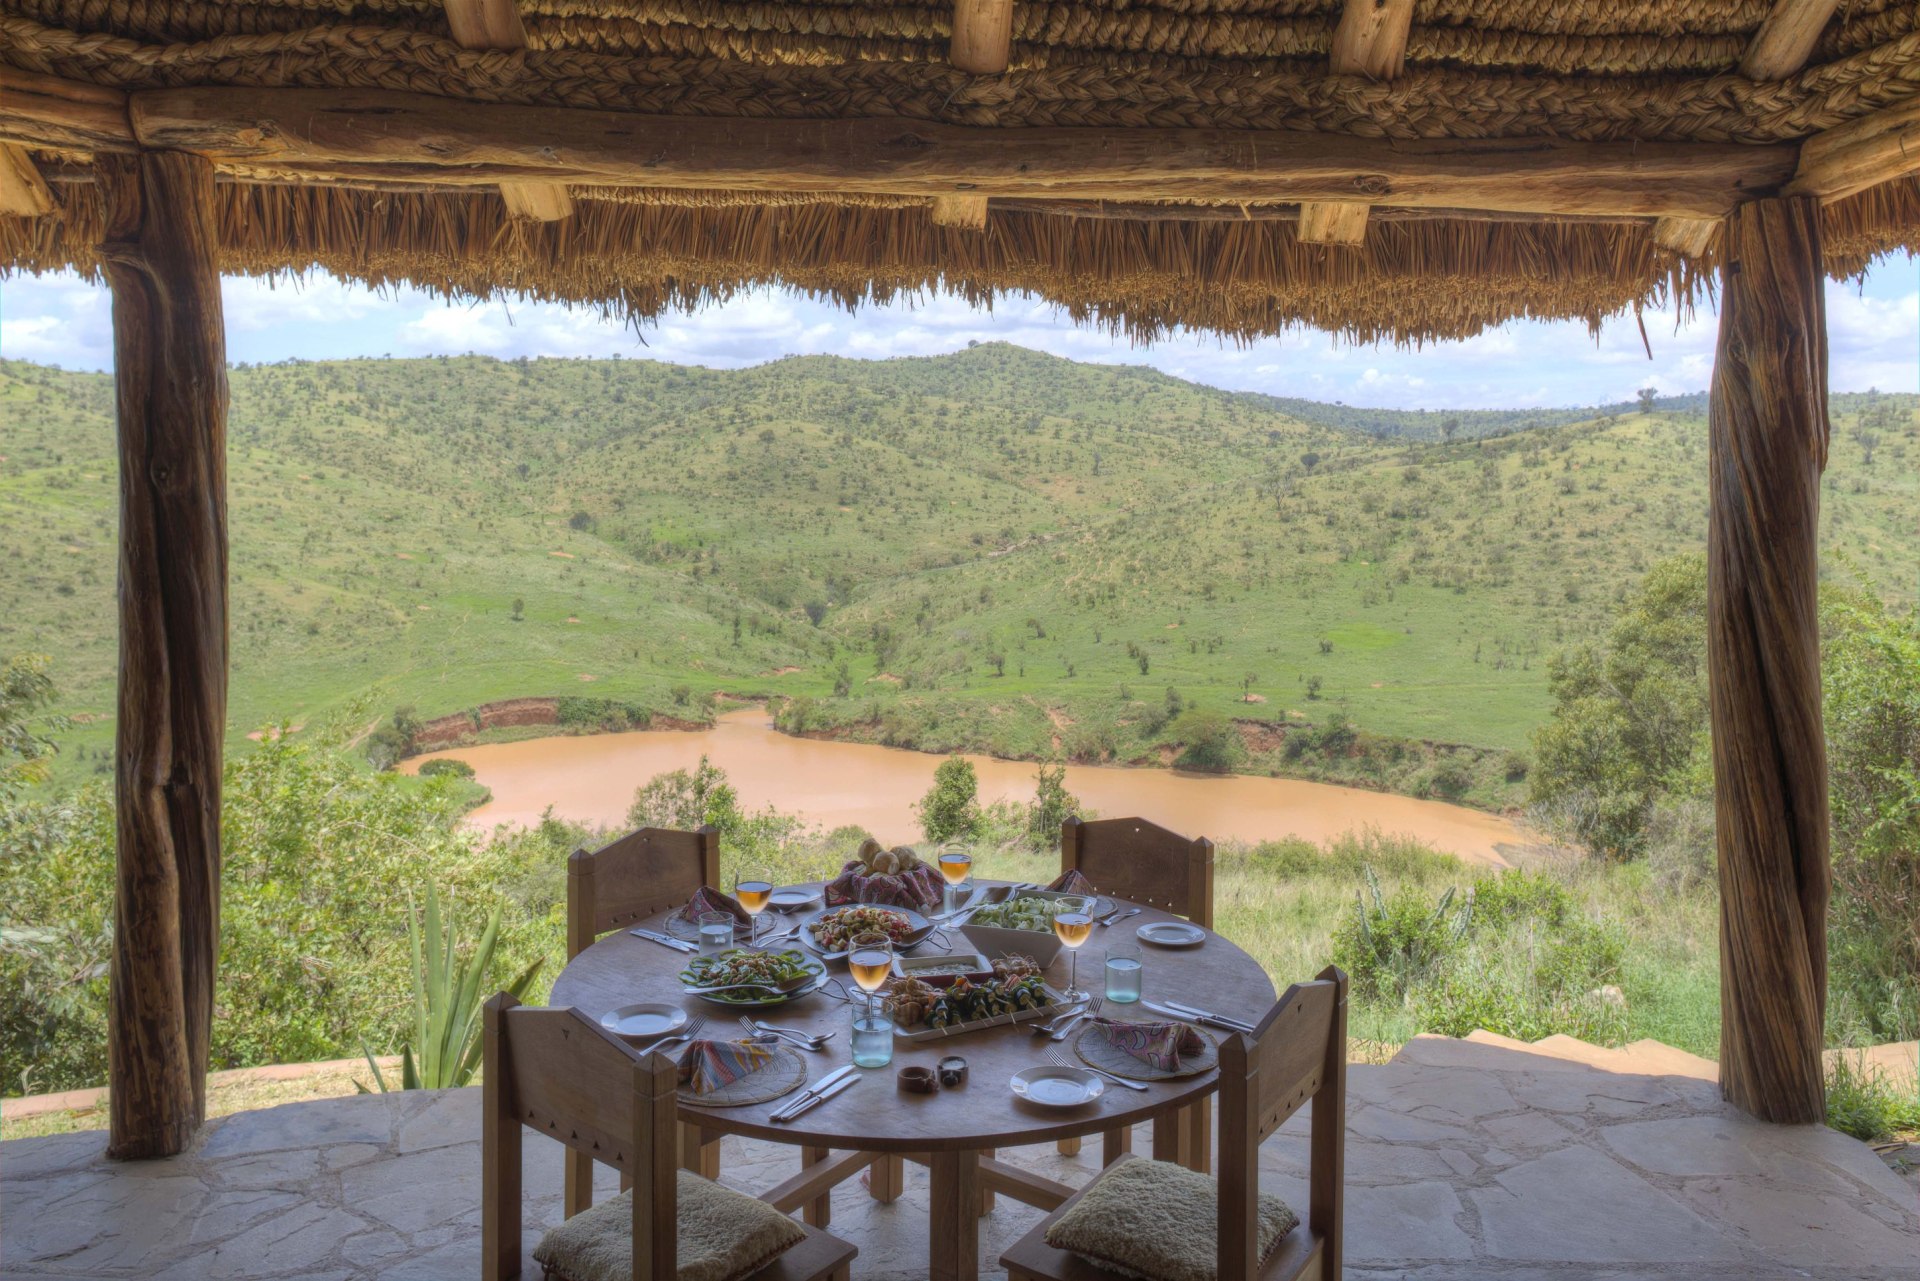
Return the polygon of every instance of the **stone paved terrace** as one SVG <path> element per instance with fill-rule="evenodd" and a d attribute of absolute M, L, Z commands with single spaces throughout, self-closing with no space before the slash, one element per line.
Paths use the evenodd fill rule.
<path fill-rule="evenodd" d="M 1723 1107 L 1712 1084 L 1687 1077 L 1620 1074 L 1491 1044 L 1423 1041 L 1394 1064 L 1353 1067 L 1349 1131 L 1348 1276 L 1426 1281 L 1623 1281 L 1809 1278 L 1813 1281 L 1913 1281 L 1920 1276 L 1920 1210 L 1915 1191 L 1866 1146 L 1828 1129 L 1765 1127 Z M 196 1153 L 167 1162 L 109 1165 L 98 1132 L 0 1143 L 0 1276 L 13 1277 L 194 1279 L 289 1278 L 461 1281 L 478 1273 L 479 1090 L 320 1100 L 236 1115 L 214 1123 Z M 834 1195 L 834 1228 L 861 1246 L 855 1276 L 906 1280 L 924 1276 L 925 1175 L 909 1166 L 908 1192 L 893 1206 L 878 1206 L 853 1182 Z M 555 1144 L 528 1139 L 529 1247 L 557 1213 L 560 1165 Z M 794 1169 L 792 1150 L 728 1140 L 725 1179 L 745 1189 L 765 1188 Z M 1305 1200 L 1306 1132 L 1298 1120 L 1265 1147 L 1263 1187 Z M 1004 1199 L 982 1222 L 984 1261 L 1026 1228 L 1037 1213 Z M 1092 1176 L 1094 1142 L 1075 1160 L 1038 1148 L 1004 1155 L 1073 1182 Z"/>

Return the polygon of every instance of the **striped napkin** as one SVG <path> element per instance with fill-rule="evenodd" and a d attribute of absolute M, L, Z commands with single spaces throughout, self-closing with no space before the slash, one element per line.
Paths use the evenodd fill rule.
<path fill-rule="evenodd" d="M 1085 895 L 1092 895 L 1097 892 L 1091 881 L 1076 868 L 1064 872 L 1047 887 L 1049 891 Z"/>
<path fill-rule="evenodd" d="M 751 917 L 732 896 L 703 885 L 691 898 L 688 903 L 675 914 L 675 919 L 697 925 L 700 915 L 717 912 L 730 914 L 739 923 L 750 923 Z"/>
<path fill-rule="evenodd" d="M 689 1043 L 679 1059 L 679 1084 L 695 1096 L 711 1093 L 772 1063 L 776 1058 L 771 1050 L 748 1041 L 725 1041 L 701 1039 Z"/>
<path fill-rule="evenodd" d="M 1171 1021 L 1145 1022 L 1121 1021 L 1095 1017 L 1091 1021 L 1092 1028 L 1111 1045 L 1153 1068 L 1163 1071 L 1180 1071 L 1181 1055 L 1200 1053 L 1205 1047 L 1204 1038 L 1192 1027 L 1184 1023 Z"/>

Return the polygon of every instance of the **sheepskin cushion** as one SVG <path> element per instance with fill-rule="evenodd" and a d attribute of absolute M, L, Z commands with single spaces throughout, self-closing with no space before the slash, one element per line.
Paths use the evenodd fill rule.
<path fill-rule="evenodd" d="M 1051 1247 L 1071 1252 L 1119 1275 L 1151 1281 L 1216 1281 L 1218 1190 L 1214 1179 L 1171 1163 L 1132 1157 L 1117 1161 L 1092 1183 L 1078 1201 L 1046 1229 L 1045 1240 Z M 1261 1260 L 1299 1224 L 1298 1215 L 1279 1197 L 1263 1194 L 1258 1198 L 1258 1248 Z"/>
<path fill-rule="evenodd" d="M 678 1173 L 678 1281 L 738 1281 L 756 1272 L 802 1240 L 806 1233 L 798 1224 L 769 1205 L 681 1169 Z M 533 1253 L 547 1277 L 570 1281 L 633 1281 L 631 1192 L 596 1205 L 547 1232 Z"/>

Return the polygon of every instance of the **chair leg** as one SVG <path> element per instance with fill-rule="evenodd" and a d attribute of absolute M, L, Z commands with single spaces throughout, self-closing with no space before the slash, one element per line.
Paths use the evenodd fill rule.
<path fill-rule="evenodd" d="M 979 1193 L 978 1214 L 983 1216 L 989 1213 L 994 1209 L 996 1202 L 996 1194 L 982 1183 Z M 995 1157 L 997 1149 L 982 1149 L 979 1156 L 983 1160 L 988 1160 Z"/>
<path fill-rule="evenodd" d="M 1130 1153 L 1132 1149 L 1132 1131 L 1130 1127 L 1120 1127 L 1102 1132 L 1102 1167 L 1111 1165 L 1123 1155 Z"/>
<path fill-rule="evenodd" d="M 904 1158 L 896 1153 L 880 1155 L 867 1170 L 868 1187 L 873 1200 L 889 1205 L 902 1194 L 904 1186 Z"/>
<path fill-rule="evenodd" d="M 592 1207 L 593 1201 L 594 1162 L 589 1155 L 569 1149 L 565 1153 L 563 1207 L 565 1216 L 570 1218 Z"/>
<path fill-rule="evenodd" d="M 1057 1140 L 1057 1150 L 1060 1155 L 1066 1157 L 1075 1157 L 1080 1153 L 1082 1146 L 1082 1139 L 1078 1136 Z"/>
<path fill-rule="evenodd" d="M 1212 1172 L 1212 1145 L 1213 1099 L 1207 1096 L 1183 1111 L 1184 1123 L 1189 1131 L 1186 1143 L 1192 1154 L 1193 1159 L 1190 1168 L 1200 1173 L 1207 1174 Z"/>
<path fill-rule="evenodd" d="M 682 1167 L 711 1180 L 717 1180 L 720 1175 L 720 1143 L 718 1134 L 709 1137 L 706 1131 L 696 1125 L 683 1123 L 681 1127 L 682 1133 Z"/>
<path fill-rule="evenodd" d="M 823 1229 L 831 1225 L 831 1195 L 830 1190 L 802 1206 L 802 1221 L 810 1226 Z M 802 1146 L 802 1169 L 827 1159 L 831 1154 L 831 1149 L 811 1146 Z"/>

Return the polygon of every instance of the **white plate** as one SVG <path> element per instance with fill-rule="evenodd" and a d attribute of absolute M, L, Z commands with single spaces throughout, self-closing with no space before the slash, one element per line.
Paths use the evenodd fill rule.
<path fill-rule="evenodd" d="M 820 901 L 820 892 L 811 890 L 788 888 L 776 890 L 772 893 L 769 902 L 771 909 L 783 913 L 802 909 Z"/>
<path fill-rule="evenodd" d="M 687 1022 L 687 1014 L 683 1008 L 663 1003 L 639 1003 L 619 1007 L 604 1014 L 600 1021 L 603 1027 L 624 1039 L 636 1042 L 651 1040 L 675 1032 Z"/>
<path fill-rule="evenodd" d="M 1142 942 L 1165 947 L 1182 948 L 1200 946 L 1207 938 L 1205 930 L 1189 923 L 1174 921 L 1164 921 L 1152 923 L 1138 927 L 1135 934 Z"/>
<path fill-rule="evenodd" d="M 1049 1065 L 1026 1068 L 1012 1075 L 1010 1083 L 1013 1092 L 1017 1097 L 1042 1106 L 1065 1108 L 1078 1107 L 1093 1102 L 1103 1095 L 1106 1088 L 1104 1080 L 1095 1073 L 1081 1068 Z"/>

